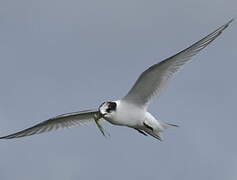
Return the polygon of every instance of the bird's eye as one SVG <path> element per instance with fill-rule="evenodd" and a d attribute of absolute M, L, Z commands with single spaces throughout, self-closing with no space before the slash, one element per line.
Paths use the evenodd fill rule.
<path fill-rule="evenodd" d="M 115 102 L 111 102 L 109 105 L 109 106 L 111 109 L 112 110 L 116 110 L 116 108 L 117 104 Z"/>
<path fill-rule="evenodd" d="M 115 111 L 117 106 L 118 105 L 114 102 L 109 102 L 108 104 L 108 108 L 106 110 L 109 114 L 111 111 Z"/>

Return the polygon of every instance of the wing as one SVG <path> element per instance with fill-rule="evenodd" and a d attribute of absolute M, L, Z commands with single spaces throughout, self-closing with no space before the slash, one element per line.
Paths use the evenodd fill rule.
<path fill-rule="evenodd" d="M 226 29 L 233 20 L 233 19 L 227 23 L 216 30 L 199 41 L 175 55 L 164 60 L 159 63 L 152 66 L 142 73 L 128 93 L 123 99 L 124 100 L 131 103 L 144 107 L 146 107 L 153 96 L 158 96 L 164 88 L 168 81 L 175 73 L 179 71 L 181 67 L 189 61 L 190 61 L 192 56 L 196 55 L 198 53 L 214 40 L 222 33 L 224 29 Z"/>
<path fill-rule="evenodd" d="M 94 117 L 98 115 L 99 112 L 96 110 L 90 110 L 86 111 L 83 111 L 71 113 L 63 114 L 47 120 L 34 126 L 18 132 L 11 134 L 6 136 L 0 137 L 0 139 L 9 139 L 16 138 L 38 134 L 50 131 L 60 129 L 58 128 L 63 128 L 67 127 L 67 128 L 75 126 L 78 126 L 90 121 L 94 121 Z"/>

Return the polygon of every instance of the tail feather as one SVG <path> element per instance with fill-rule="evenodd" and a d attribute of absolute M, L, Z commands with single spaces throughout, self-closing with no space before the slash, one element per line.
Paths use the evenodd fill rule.
<path fill-rule="evenodd" d="M 162 125 L 163 128 L 166 129 L 172 127 L 180 127 L 177 125 L 163 122 Z"/>
<path fill-rule="evenodd" d="M 161 141 L 163 141 L 163 137 L 161 133 L 162 132 L 155 132 L 149 129 L 147 129 L 143 131 L 147 132 L 146 133 L 155 138 Z"/>

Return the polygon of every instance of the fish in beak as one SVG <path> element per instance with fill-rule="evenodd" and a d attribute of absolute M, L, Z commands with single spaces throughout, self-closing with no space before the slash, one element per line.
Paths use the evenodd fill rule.
<path fill-rule="evenodd" d="M 104 137 L 109 137 L 110 135 L 103 127 L 101 124 L 101 121 L 100 121 L 103 117 L 103 115 L 99 110 L 98 114 L 95 115 L 94 118 L 96 124 L 98 128 Z"/>

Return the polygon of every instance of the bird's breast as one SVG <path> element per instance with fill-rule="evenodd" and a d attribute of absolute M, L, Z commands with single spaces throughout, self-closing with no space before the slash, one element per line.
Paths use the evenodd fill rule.
<path fill-rule="evenodd" d="M 125 126 L 132 127 L 138 127 L 143 124 L 141 123 L 144 121 L 145 115 L 144 111 L 142 109 L 135 107 L 134 107 L 130 105 L 122 105 L 120 104 L 117 109 L 109 119 L 107 119 L 109 122 L 115 125 Z"/>

